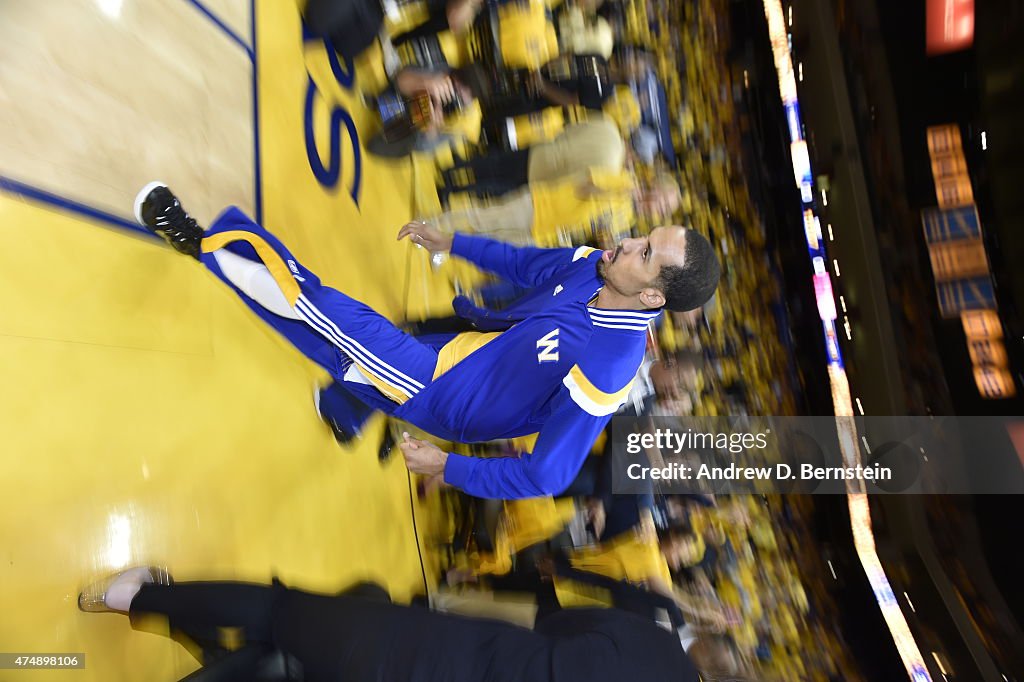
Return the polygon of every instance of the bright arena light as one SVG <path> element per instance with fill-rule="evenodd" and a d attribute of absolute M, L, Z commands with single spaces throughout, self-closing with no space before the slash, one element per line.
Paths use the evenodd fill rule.
<path fill-rule="evenodd" d="M 931 651 L 932 655 L 943 676 L 946 676 L 948 673 L 941 661 L 937 652 Z"/>
<path fill-rule="evenodd" d="M 120 514 L 112 514 L 108 520 L 108 530 L 107 545 L 103 553 L 106 565 L 116 570 L 125 568 L 131 559 L 131 522 L 127 516 Z"/>
<path fill-rule="evenodd" d="M 847 493 L 854 544 L 887 626 L 909 677 L 914 682 L 932 682 L 919 647 L 900 608 L 876 551 L 872 530 L 870 509 L 862 481 L 847 480 Z M 789 37 L 787 33 L 785 14 L 780 0 L 763 0 L 782 100 L 789 124 L 793 169 L 805 208 L 813 210 L 813 194 L 809 160 L 806 156 L 806 145 L 797 145 L 803 138 Z M 840 349 L 835 341 L 834 320 L 822 319 L 828 362 L 828 370 L 841 454 L 848 467 L 861 463 L 861 453 L 854 423 L 853 401 Z M 826 255 L 823 243 L 808 243 L 809 254 L 816 274 L 823 273 Z M 827 207 L 827 195 L 822 189 L 822 204 Z M 858 398 L 857 409 L 863 416 L 864 410 Z M 838 262 L 833 260 L 838 278 Z M 829 224 L 829 239 L 833 238 Z M 987 138 L 983 138 L 983 145 L 987 145 Z"/>
<path fill-rule="evenodd" d="M 120 16 L 123 4 L 123 0 L 97 0 L 98 8 L 105 14 L 112 19 L 118 19 Z"/>

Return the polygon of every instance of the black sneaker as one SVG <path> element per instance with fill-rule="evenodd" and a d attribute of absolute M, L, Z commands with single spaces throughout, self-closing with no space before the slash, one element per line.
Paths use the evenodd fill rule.
<path fill-rule="evenodd" d="M 137 195 L 134 206 L 135 216 L 138 222 L 151 231 L 161 236 L 178 252 L 189 255 L 199 260 L 200 244 L 205 232 L 197 223 L 182 207 L 178 199 L 164 183 L 158 181 L 147 184 Z"/>
<path fill-rule="evenodd" d="M 397 443 L 392 433 L 392 429 L 390 428 L 390 424 L 386 424 L 383 437 L 378 450 L 378 459 L 379 463 L 384 464 L 388 462 L 397 446 Z"/>

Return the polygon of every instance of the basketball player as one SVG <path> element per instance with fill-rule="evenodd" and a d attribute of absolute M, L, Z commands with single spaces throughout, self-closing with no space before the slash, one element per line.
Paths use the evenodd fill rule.
<path fill-rule="evenodd" d="M 708 241 L 696 232 L 679 227 L 658 227 L 647 237 L 625 240 L 614 250 L 516 248 L 484 238 L 444 234 L 427 224 L 409 223 L 398 234 L 432 251 L 447 251 L 524 287 L 536 287 L 516 304 L 498 314 L 462 305 L 461 313 L 475 320 L 480 331 L 458 334 L 443 344 L 426 344 L 406 334 L 374 310 L 339 291 L 325 286 L 272 235 L 233 206 L 222 213 L 205 233 L 163 183 L 149 183 L 138 195 L 134 211 L 140 223 L 201 263 L 239 294 L 250 309 L 367 404 L 408 422 L 443 440 L 470 443 L 539 433 L 533 452 L 517 457 L 482 459 L 447 453 L 426 442 L 408 439 L 401 447 L 410 471 L 436 476 L 476 497 L 510 499 L 560 493 L 574 478 L 599 432 L 624 400 L 644 355 L 648 325 L 663 309 L 688 310 L 706 303 L 718 285 L 720 266 Z"/>

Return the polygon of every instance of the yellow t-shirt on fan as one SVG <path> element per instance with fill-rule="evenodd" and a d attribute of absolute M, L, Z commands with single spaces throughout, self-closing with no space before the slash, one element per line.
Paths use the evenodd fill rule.
<path fill-rule="evenodd" d="M 533 205 L 532 237 L 538 246 L 568 245 L 588 238 L 599 231 L 626 232 L 635 219 L 633 200 L 634 185 L 631 175 L 625 171 L 613 172 L 597 169 L 591 169 L 585 173 L 552 182 L 531 183 L 530 188 Z"/>
<path fill-rule="evenodd" d="M 618 580 L 627 580 L 632 583 L 642 583 L 658 577 L 664 582 L 671 584 L 671 574 L 667 561 L 661 551 L 656 534 L 635 529 L 608 543 L 575 550 L 569 553 L 569 561 L 574 568 Z M 564 607 L 598 607 L 611 605 L 611 598 L 607 590 L 556 576 L 554 583 L 559 604 Z M 645 523 L 654 525 L 648 518 Z"/>

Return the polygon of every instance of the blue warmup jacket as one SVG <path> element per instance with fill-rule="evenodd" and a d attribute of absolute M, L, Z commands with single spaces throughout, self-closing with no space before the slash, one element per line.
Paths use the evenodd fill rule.
<path fill-rule="evenodd" d="M 510 307 L 499 312 L 474 307 L 465 297 L 452 302 L 456 312 L 484 331 L 503 331 L 499 336 L 467 356 L 408 401 L 388 411 L 440 438 L 467 443 L 539 434 L 533 453 L 503 458 L 477 458 L 449 454 L 444 480 L 474 496 L 507 499 L 558 494 L 571 483 L 603 427 L 624 401 L 644 357 L 648 325 L 661 311 L 606 310 L 587 306 L 604 284 L 596 270 L 602 252 L 587 247 L 559 249 L 522 248 L 480 237 L 456 235 L 452 253 L 519 286 L 534 288 Z"/>

